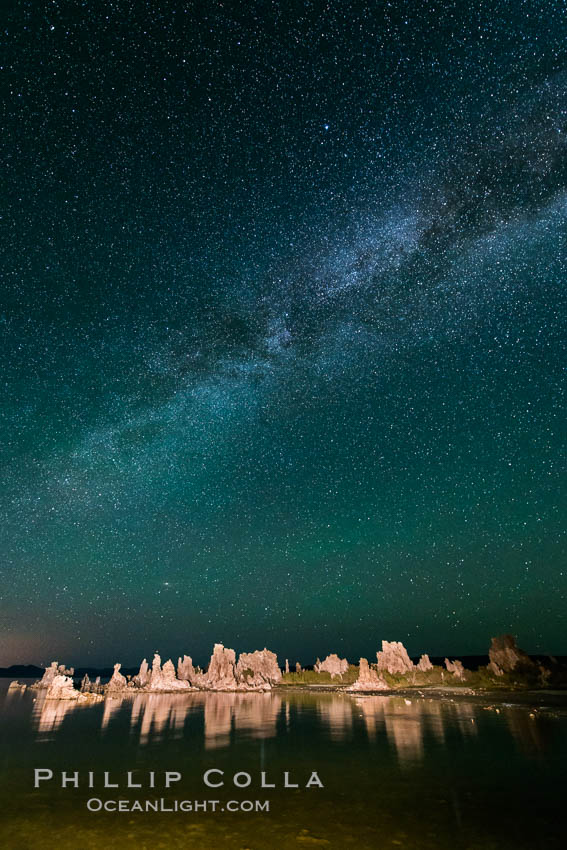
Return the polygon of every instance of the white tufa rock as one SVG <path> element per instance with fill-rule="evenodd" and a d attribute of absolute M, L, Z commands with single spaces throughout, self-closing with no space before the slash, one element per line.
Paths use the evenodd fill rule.
<path fill-rule="evenodd" d="M 337 654 L 332 653 L 326 657 L 323 662 L 319 662 L 318 668 L 318 672 L 326 672 L 330 673 L 332 678 L 336 676 L 340 676 L 348 670 L 348 663 L 347 659 L 340 659 Z"/>
<path fill-rule="evenodd" d="M 127 687 L 127 681 L 125 677 L 119 672 L 121 668 L 121 664 L 117 662 L 114 666 L 114 671 L 112 676 L 107 686 L 106 690 L 109 692 L 113 692 L 125 690 Z"/>
<path fill-rule="evenodd" d="M 135 687 L 141 688 L 145 688 L 149 685 L 151 674 L 149 670 L 149 666 L 145 657 L 140 666 L 138 674 L 133 678 L 133 682 Z"/>
<path fill-rule="evenodd" d="M 489 653 L 490 662 L 489 666 L 495 674 L 499 676 L 505 673 L 512 672 L 518 665 L 522 667 L 532 667 L 533 663 L 527 654 L 522 650 L 518 648 L 515 637 L 508 634 L 492 638 Z"/>
<path fill-rule="evenodd" d="M 252 653 L 241 653 L 236 668 L 237 679 L 244 684 L 254 687 L 258 687 L 266 685 L 270 686 L 281 681 L 282 677 L 276 654 L 264 648 L 263 650 L 257 650 Z"/>
<path fill-rule="evenodd" d="M 46 701 L 56 700 L 65 701 L 75 701 L 81 704 L 87 704 L 104 700 L 104 695 L 96 693 L 82 693 L 75 689 L 73 681 L 71 677 L 60 674 L 54 678 L 46 693 L 45 698 Z"/>
<path fill-rule="evenodd" d="M 60 665 L 57 661 L 53 661 L 47 668 L 46 666 L 42 679 L 36 682 L 32 685 L 30 687 L 34 689 L 40 689 L 49 688 L 52 683 L 57 676 L 73 676 L 74 668 L 66 669 L 64 664 Z"/>
<path fill-rule="evenodd" d="M 207 672 L 203 678 L 203 683 L 206 688 L 216 690 L 236 690 L 238 684 L 236 676 L 236 658 L 234 649 L 225 648 L 222 644 L 215 644 Z"/>
<path fill-rule="evenodd" d="M 457 678 L 463 680 L 466 678 L 465 671 L 464 667 L 461 661 L 456 659 L 452 662 L 447 658 L 445 658 L 445 664 L 447 671 L 453 674 Z"/>
<path fill-rule="evenodd" d="M 389 688 L 386 682 L 374 667 L 370 667 L 366 658 L 361 658 L 359 662 L 359 674 L 358 678 L 354 684 L 347 688 L 348 691 L 365 691 L 388 690 Z"/>
<path fill-rule="evenodd" d="M 191 687 L 188 681 L 181 681 L 176 678 L 175 668 L 171 660 L 166 661 L 162 669 L 161 664 L 161 659 L 158 653 L 155 653 L 152 665 L 151 677 L 149 683 L 146 689 L 155 692 L 170 692 L 174 691 L 187 690 Z"/>
<path fill-rule="evenodd" d="M 47 689 L 46 700 L 56 699 L 59 700 L 78 700 L 81 694 L 74 687 L 73 679 L 70 677 L 62 675 L 56 675 Z"/>
<path fill-rule="evenodd" d="M 414 671 L 415 667 L 408 655 L 407 651 L 401 642 L 394 642 L 382 641 L 382 651 L 377 651 L 377 663 L 379 671 L 386 671 L 391 674 L 403 674 Z"/>
<path fill-rule="evenodd" d="M 177 667 L 177 676 L 179 680 L 192 682 L 195 676 L 195 670 L 190 656 L 184 655 L 182 660 L 179 656 Z"/>

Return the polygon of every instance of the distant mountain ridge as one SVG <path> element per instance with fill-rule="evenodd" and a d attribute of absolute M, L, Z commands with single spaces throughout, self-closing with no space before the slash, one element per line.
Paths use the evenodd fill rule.
<path fill-rule="evenodd" d="M 26 665 L 16 664 L 9 667 L 0 668 L 0 677 L 19 677 L 23 678 L 40 677 L 44 674 L 44 668 L 33 665 Z"/>
<path fill-rule="evenodd" d="M 17 664 L 7 667 L 0 667 L 0 678 L 41 678 L 45 672 L 45 668 L 34 665 L 24 665 Z M 110 677 L 113 672 L 113 667 L 104 668 L 86 667 L 77 667 L 74 671 L 74 678 L 82 678 L 86 673 L 90 676 Z M 122 668 L 125 675 L 135 675 L 138 671 L 138 667 L 134 668 Z"/>

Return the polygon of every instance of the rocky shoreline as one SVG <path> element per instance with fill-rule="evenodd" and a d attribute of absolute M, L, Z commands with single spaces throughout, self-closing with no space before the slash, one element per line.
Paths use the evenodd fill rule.
<path fill-rule="evenodd" d="M 282 672 L 276 654 L 266 649 L 240 654 L 237 662 L 235 650 L 216 643 L 206 672 L 194 666 L 190 655 L 179 657 L 176 666 L 170 658 L 163 665 L 159 654 L 155 653 L 151 667 L 144 658 L 136 675 L 124 676 L 118 662 L 108 683 L 102 684 L 99 676 L 93 681 L 85 674 L 78 689 L 75 685 L 73 669 L 54 661 L 47 667 L 41 679 L 30 686 L 13 681 L 8 690 L 45 690 L 45 700 L 75 700 L 79 702 L 97 702 L 109 696 L 116 697 L 141 694 L 168 694 L 201 691 L 224 692 L 253 692 L 264 693 L 275 688 L 374 694 L 389 692 L 419 694 L 423 689 L 429 696 L 454 694 L 471 696 L 495 692 L 567 688 L 567 669 L 550 656 L 547 665 L 534 661 L 518 647 L 513 636 L 503 635 L 492 639 L 489 651 L 489 664 L 475 671 L 467 670 L 459 659 L 445 658 L 444 667 L 433 664 L 427 654 L 423 654 L 417 663 L 412 662 L 403 643 L 382 641 L 382 649 L 376 652 L 376 663 L 370 664 L 366 658 L 360 658 L 358 666 L 333 653 L 321 661 L 317 659 L 312 670 L 303 670 L 298 662 L 292 673 L 287 658 Z"/>

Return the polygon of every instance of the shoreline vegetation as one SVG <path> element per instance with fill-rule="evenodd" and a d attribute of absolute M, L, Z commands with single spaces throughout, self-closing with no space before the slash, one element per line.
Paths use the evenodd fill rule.
<path fill-rule="evenodd" d="M 362 657 L 357 666 L 334 654 L 329 655 L 322 661 L 317 659 L 312 669 L 303 669 L 297 661 L 292 671 L 287 658 L 282 672 L 275 654 L 266 649 L 240 654 L 237 662 L 235 651 L 216 643 L 207 671 L 194 666 L 191 657 L 186 655 L 178 659 L 177 668 L 170 659 L 163 664 L 157 652 L 150 667 L 145 658 L 137 674 L 123 676 L 120 663 L 114 664 L 114 671 L 108 682 L 103 684 L 99 675 L 92 682 L 86 673 L 76 688 L 74 671 L 55 661 L 47 667 L 41 679 L 29 685 L 12 680 L 9 691 L 37 690 L 45 692 L 45 699 L 97 702 L 109 696 L 116 697 L 145 693 L 182 693 L 200 691 L 264 693 L 273 690 L 331 691 L 335 692 L 434 696 L 498 694 L 518 692 L 555 691 L 567 693 L 567 663 L 550 656 L 543 659 L 533 659 L 518 647 L 512 634 L 492 638 L 488 663 L 475 670 L 467 669 L 460 660 L 445 658 L 444 666 L 432 663 L 428 655 L 422 655 L 417 663 L 411 659 L 402 643 L 383 641 L 374 664 Z"/>

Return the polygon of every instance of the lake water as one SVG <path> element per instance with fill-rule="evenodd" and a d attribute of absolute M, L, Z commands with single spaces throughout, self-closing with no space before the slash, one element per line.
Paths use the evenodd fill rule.
<path fill-rule="evenodd" d="M 567 712 L 550 697 L 539 696 L 539 708 L 480 700 L 389 697 L 287 691 L 259 694 L 140 695 L 84 707 L 62 702 L 46 702 L 42 692 L 6 693 L 8 680 L 0 680 L 1 752 L 1 847 L 17 850 L 81 848 L 228 848 L 256 850 L 298 848 L 404 848 L 466 850 L 551 850 L 567 846 Z M 118 805 L 117 800 L 151 802 L 172 808 L 181 801 L 215 801 L 216 811 L 89 811 L 87 806 Z M 225 787 L 208 789 L 201 777 L 209 768 L 224 772 Z M 61 788 L 61 771 L 79 772 L 80 788 Z M 156 788 L 126 789 L 127 771 L 132 771 L 132 781 L 147 782 L 154 771 Z M 34 768 L 54 771 L 54 780 L 33 788 Z M 181 772 L 183 779 L 164 790 L 163 771 Z M 250 787 L 234 787 L 231 777 L 236 773 L 251 775 Z M 268 811 L 228 811 L 228 807 L 253 806 L 269 801 Z M 304 787 L 312 771 L 316 771 L 325 788 Z M 102 788 L 104 770 L 120 789 Z M 282 788 L 285 771 L 299 788 Z M 275 789 L 260 788 L 262 771 L 267 782 L 278 784 Z M 94 788 L 87 788 L 89 770 L 94 774 Z"/>

